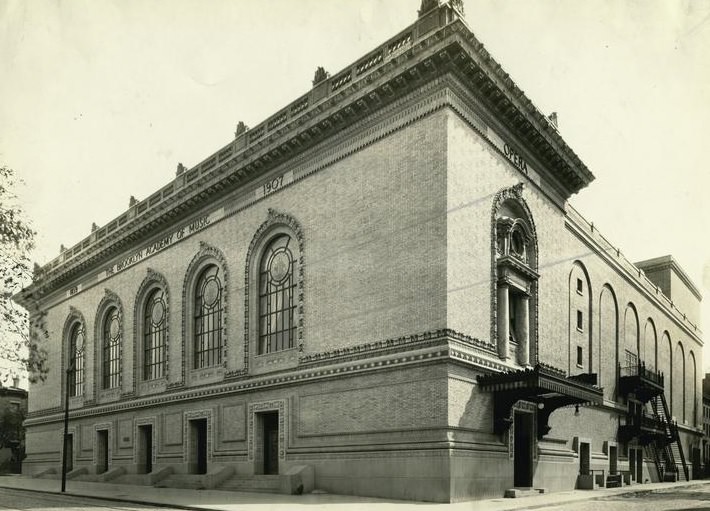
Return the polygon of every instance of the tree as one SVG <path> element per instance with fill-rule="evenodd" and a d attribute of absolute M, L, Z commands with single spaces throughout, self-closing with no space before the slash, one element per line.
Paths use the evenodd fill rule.
<path fill-rule="evenodd" d="M 46 352 L 42 345 L 48 337 L 45 321 L 46 314 L 41 308 L 37 294 L 24 293 L 23 300 L 27 310 L 14 302 L 12 298 L 23 291 L 23 287 L 32 282 L 33 278 L 29 256 L 33 248 L 36 234 L 26 218 L 15 191 L 22 182 L 11 168 L 2 165 L 0 172 L 0 358 L 8 367 L 0 367 L 0 383 L 5 383 L 22 369 L 28 370 L 31 382 L 46 377 Z"/>

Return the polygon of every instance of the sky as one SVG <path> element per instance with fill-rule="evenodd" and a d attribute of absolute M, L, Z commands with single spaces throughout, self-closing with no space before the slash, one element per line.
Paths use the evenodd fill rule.
<path fill-rule="evenodd" d="M 88 235 L 93 221 L 102 226 L 128 209 L 130 195 L 141 200 L 173 179 L 178 162 L 190 167 L 231 141 L 238 120 L 252 127 L 309 90 L 317 65 L 333 75 L 416 20 L 418 0 L 0 0 L 0 163 L 14 168 L 27 184 L 21 192 L 25 209 L 39 234 L 34 258 L 42 264 L 58 256 L 60 244 L 71 246 Z M 464 0 L 466 20 L 473 32 L 542 113 L 558 112 L 560 133 L 597 178 L 570 202 L 633 262 L 671 253 L 709 301 L 703 305 L 703 324 L 710 325 L 710 212 L 707 146 L 710 142 L 710 0 Z M 710 371 L 710 350 L 705 350 L 704 369 Z"/>

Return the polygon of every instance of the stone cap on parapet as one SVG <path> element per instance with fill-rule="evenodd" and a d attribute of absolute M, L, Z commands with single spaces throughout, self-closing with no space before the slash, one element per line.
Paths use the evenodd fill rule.
<path fill-rule="evenodd" d="M 342 130 L 439 77 L 451 74 L 474 96 L 542 162 L 547 176 L 557 187 L 563 197 L 568 197 L 590 183 L 595 178 L 565 142 L 549 119 L 537 109 L 475 37 L 462 17 L 461 2 L 456 0 L 423 2 L 418 19 L 411 25 L 344 69 L 315 83 L 311 90 L 251 129 L 238 129 L 234 140 L 191 168 L 182 165 L 172 181 L 145 199 L 132 202 L 128 210 L 105 225 L 92 230 L 91 234 L 36 271 L 34 284 L 14 298 L 21 304 L 67 285 L 84 272 L 137 245 L 139 241 L 160 232 L 165 226 L 185 218 L 202 208 L 206 202 L 221 198 L 264 175 L 270 170 L 337 134 Z"/>

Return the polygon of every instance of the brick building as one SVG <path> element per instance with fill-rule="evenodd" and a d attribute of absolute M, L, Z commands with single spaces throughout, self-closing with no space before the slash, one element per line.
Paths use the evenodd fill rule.
<path fill-rule="evenodd" d="M 463 20 L 460 1 L 423 0 L 417 21 L 332 77 L 319 68 L 311 90 L 250 130 L 240 123 L 233 140 L 192 168 L 179 165 L 175 179 L 39 269 L 37 283 L 16 298 L 23 304 L 37 298 L 48 313 L 51 371 L 46 382 L 31 386 L 26 474 L 56 476 L 60 468 L 64 394 L 69 393 L 69 477 L 140 484 L 307 491 L 315 487 L 331 492 L 437 501 L 498 497 L 512 487 L 543 487 L 550 490 L 692 476 L 689 454 L 701 446 L 699 292 L 670 256 L 632 264 L 566 201 L 594 178 L 557 131 L 554 120 L 542 115 L 476 39 Z"/>
<path fill-rule="evenodd" d="M 0 382 L 0 472 L 20 472 L 24 452 L 24 429 L 21 424 L 27 414 L 28 396 L 28 391 L 19 387 L 19 377 L 14 377 L 12 385 L 4 386 Z"/>

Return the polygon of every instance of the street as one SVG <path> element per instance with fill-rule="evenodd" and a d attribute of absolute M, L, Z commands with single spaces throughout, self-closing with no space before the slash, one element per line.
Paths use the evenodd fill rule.
<path fill-rule="evenodd" d="M 710 511 L 710 485 L 703 485 L 684 489 L 680 488 L 661 491 L 629 493 L 601 499 L 537 508 L 546 511 L 595 511 L 603 509 L 605 511 L 668 511 L 703 510 Z"/>
<path fill-rule="evenodd" d="M 0 511 L 8 510 L 15 511 L 53 511 L 59 508 L 67 510 L 87 511 L 92 509 L 105 511 L 110 510 L 132 511 L 152 509 L 158 509 L 154 506 L 149 506 L 91 498 L 87 498 L 65 495 L 13 490 L 0 487 Z M 161 510 L 170 511 L 170 507 L 160 507 Z"/>

